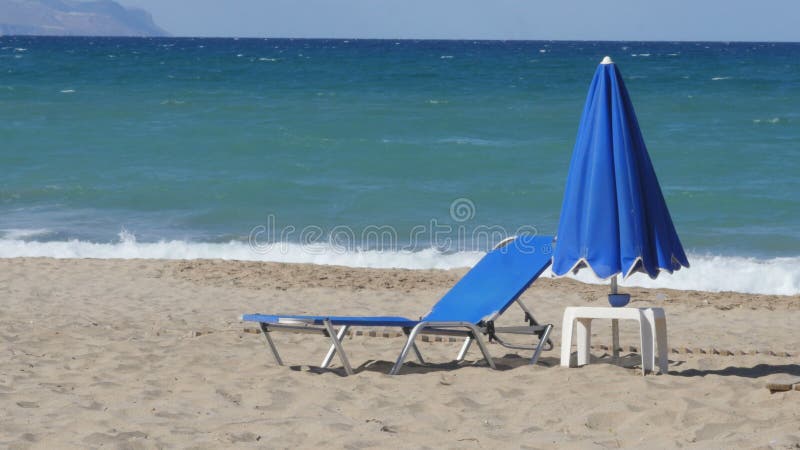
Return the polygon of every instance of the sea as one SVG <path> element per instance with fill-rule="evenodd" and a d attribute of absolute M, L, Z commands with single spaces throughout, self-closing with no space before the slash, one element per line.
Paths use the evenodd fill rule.
<path fill-rule="evenodd" d="M 778 43 L 353 40 L 46 37 L 1 36 L 0 41 L 0 257 L 224 259 L 299 262 L 364 267 L 426 269 L 470 266 L 503 237 L 523 232 L 555 234 L 572 149 L 590 80 L 603 56 L 612 56 L 625 78 L 658 179 L 692 267 L 653 280 L 637 273 L 621 285 L 788 295 L 800 294 L 800 44 Z M 578 279 L 602 283 L 583 271 Z"/>

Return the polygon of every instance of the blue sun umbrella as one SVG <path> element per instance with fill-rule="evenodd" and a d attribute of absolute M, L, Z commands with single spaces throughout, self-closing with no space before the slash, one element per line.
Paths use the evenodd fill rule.
<path fill-rule="evenodd" d="M 569 169 L 554 253 L 552 271 L 559 276 L 588 267 L 600 279 L 611 279 L 612 293 L 616 294 L 616 275 L 626 277 L 637 272 L 647 273 L 654 280 L 662 270 L 671 273 L 689 264 L 673 224 L 637 122 L 633 106 L 619 70 L 607 56 L 596 70 L 587 97 Z"/>

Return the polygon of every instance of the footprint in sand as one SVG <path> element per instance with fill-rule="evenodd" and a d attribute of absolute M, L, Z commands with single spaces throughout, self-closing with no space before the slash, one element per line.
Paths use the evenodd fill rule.
<path fill-rule="evenodd" d="M 90 434 L 83 439 L 84 442 L 90 445 L 105 446 L 103 445 L 116 446 L 123 446 L 124 444 L 128 444 L 133 441 L 145 440 L 148 439 L 148 435 L 139 431 L 134 431 L 130 432 L 121 432 L 114 434 L 99 433 L 99 432 Z"/>
<path fill-rule="evenodd" d="M 23 408 L 39 408 L 39 404 L 36 402 L 24 401 L 20 401 L 15 403 L 20 407 Z"/>

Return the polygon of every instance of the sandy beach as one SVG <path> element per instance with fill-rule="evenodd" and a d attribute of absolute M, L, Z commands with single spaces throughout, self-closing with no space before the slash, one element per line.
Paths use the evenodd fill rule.
<path fill-rule="evenodd" d="M 635 306 L 662 306 L 668 312 L 670 375 L 640 376 L 638 354 L 623 351 L 625 368 L 608 364 L 609 356 L 599 345 L 610 342 L 610 325 L 599 323 L 593 327 L 596 364 L 566 370 L 558 365 L 561 318 L 564 306 L 605 306 L 607 287 L 560 279 L 540 279 L 522 297 L 540 321 L 554 323 L 555 350 L 544 353 L 538 366 L 527 366 L 528 352 L 514 353 L 496 345 L 489 346 L 500 370 L 485 368 L 474 348 L 460 367 L 451 363 L 459 342 L 421 342 L 420 347 L 432 365 L 409 364 L 398 377 L 385 375 L 404 342 L 396 337 L 351 336 L 344 342 L 357 374 L 345 378 L 337 360 L 329 371 L 317 368 L 329 342 L 321 336 L 283 333 L 274 335 L 287 366 L 276 367 L 259 334 L 248 333 L 238 318 L 241 313 L 261 312 L 401 315 L 413 318 L 423 314 L 465 271 L 389 270 L 208 260 L 61 260 L 45 258 L 0 259 L 0 400 L 0 446 L 8 448 L 310 447 L 359 448 L 800 448 L 800 390 L 771 394 L 764 384 L 788 376 L 800 376 L 800 297 L 629 288 Z M 626 350 L 637 341 L 635 325 L 622 323 L 621 343 Z M 511 308 L 502 323 L 522 323 L 522 313 Z"/>

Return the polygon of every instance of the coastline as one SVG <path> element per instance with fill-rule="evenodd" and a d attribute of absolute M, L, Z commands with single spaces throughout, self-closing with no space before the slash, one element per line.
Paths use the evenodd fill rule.
<path fill-rule="evenodd" d="M 460 343 L 422 341 L 420 348 L 434 364 L 429 368 L 411 364 L 396 378 L 385 374 L 404 342 L 397 338 L 354 336 L 344 342 L 357 374 L 345 379 L 337 368 L 324 372 L 316 368 L 328 345 L 322 337 L 299 334 L 280 334 L 275 337 L 288 366 L 276 367 L 259 336 L 245 332 L 239 314 L 257 312 L 403 315 L 412 318 L 423 314 L 466 270 L 359 269 L 336 266 L 208 260 L 124 260 L 17 258 L 0 260 L 2 354 L 7 355 L 0 376 L 0 393 L 8 407 L 0 432 L 0 445 L 19 448 L 58 446 L 75 448 L 104 445 L 217 447 L 237 442 L 254 446 L 297 445 L 374 446 L 542 447 L 584 448 L 588 446 L 636 447 L 652 441 L 664 447 L 792 446 L 798 444 L 796 419 L 800 406 L 800 391 L 770 394 L 764 384 L 787 375 L 800 376 L 800 338 L 794 330 L 800 297 L 631 288 L 632 306 L 660 306 L 666 309 L 670 343 L 670 376 L 637 376 L 637 355 L 627 350 L 638 340 L 633 325 L 621 323 L 624 368 L 606 364 L 609 355 L 601 347 L 593 350 L 600 363 L 572 369 L 558 368 L 561 316 L 564 306 L 605 306 L 607 287 L 563 279 L 538 279 L 522 298 L 541 322 L 554 323 L 556 349 L 543 353 L 540 366 L 526 366 L 527 354 L 489 345 L 500 371 L 483 368 L 474 349 L 463 368 L 450 363 Z M 595 345 L 610 342 L 610 327 L 599 322 L 593 329 Z M 510 324 L 522 323 L 522 313 L 513 307 L 502 317 Z"/>

